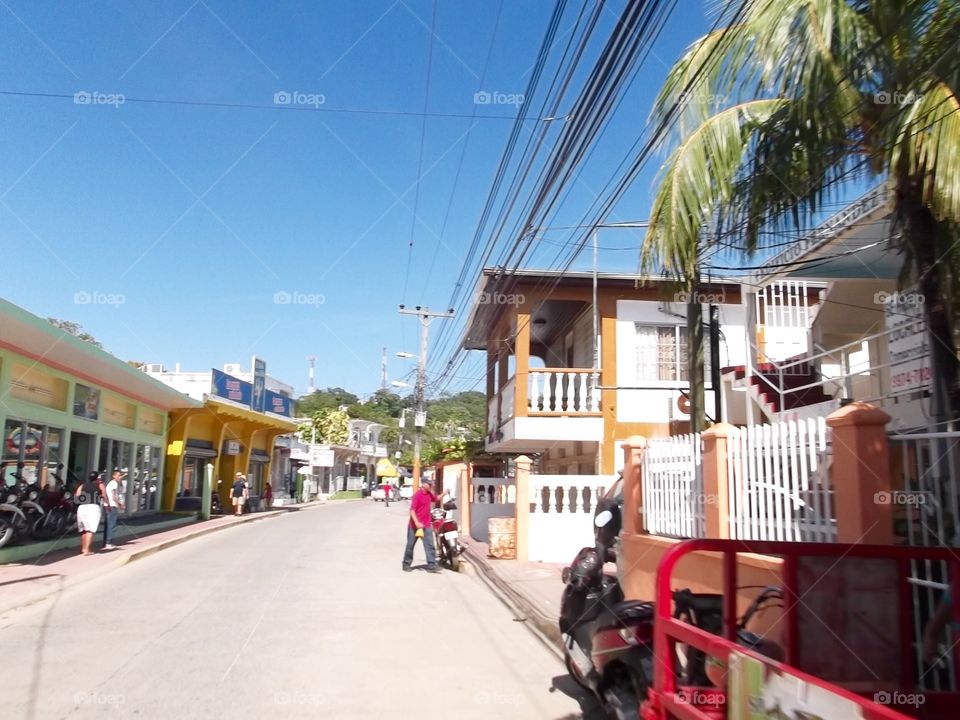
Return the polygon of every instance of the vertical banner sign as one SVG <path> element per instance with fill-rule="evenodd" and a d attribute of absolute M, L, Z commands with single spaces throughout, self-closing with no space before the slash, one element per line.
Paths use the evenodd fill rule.
<path fill-rule="evenodd" d="M 891 390 L 896 393 L 925 389 L 930 385 L 931 371 L 924 314 L 923 297 L 916 291 L 902 291 L 888 294 L 884 299 L 886 328 L 891 332 L 888 338 Z"/>
<path fill-rule="evenodd" d="M 266 366 L 265 361 L 254 356 L 253 359 L 253 380 L 252 409 L 257 412 L 265 412 L 266 396 L 265 382 L 266 378 Z"/>

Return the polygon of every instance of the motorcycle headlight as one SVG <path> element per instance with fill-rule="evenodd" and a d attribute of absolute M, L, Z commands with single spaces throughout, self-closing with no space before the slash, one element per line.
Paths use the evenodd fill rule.
<path fill-rule="evenodd" d="M 11 504 L 15 504 L 18 498 L 18 495 L 12 493 L 7 496 L 6 501 L 7 503 Z"/>
<path fill-rule="evenodd" d="M 38 493 L 35 491 L 31 491 L 29 494 L 29 499 L 32 500 L 36 500 Z"/>

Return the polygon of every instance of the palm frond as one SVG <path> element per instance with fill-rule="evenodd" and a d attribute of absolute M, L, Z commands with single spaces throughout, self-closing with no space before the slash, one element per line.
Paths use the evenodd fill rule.
<path fill-rule="evenodd" d="M 641 266 L 644 271 L 663 270 L 678 275 L 691 276 L 696 275 L 703 232 L 719 205 L 730 201 L 752 132 L 786 102 L 779 99 L 763 99 L 745 102 L 723 110 L 708 118 L 676 148 L 662 167 L 658 177 L 659 189 L 654 200 L 648 228 L 641 251 Z"/>
<path fill-rule="evenodd" d="M 918 97 L 908 97 L 909 101 L 897 115 L 896 136 L 891 148 L 889 165 L 898 176 L 917 178 L 921 184 L 923 200 L 938 220 L 960 224 L 960 99 L 944 82 L 938 82 Z"/>

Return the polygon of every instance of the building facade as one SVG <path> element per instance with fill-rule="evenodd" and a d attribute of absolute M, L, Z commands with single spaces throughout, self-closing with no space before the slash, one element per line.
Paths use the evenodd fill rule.
<path fill-rule="evenodd" d="M 163 507 L 185 511 L 199 509 L 207 464 L 212 465 L 214 490 L 220 493 L 222 503 L 229 504 L 229 490 L 236 472 L 244 473 L 250 485 L 251 507 L 258 508 L 268 482 L 274 495 L 289 490 L 279 483 L 288 483 L 292 471 L 289 442 L 276 443 L 276 438 L 294 433 L 298 425 L 291 419 L 293 403 L 291 387 L 268 378 L 263 362 L 254 357 L 252 373 L 240 373 L 253 379 L 249 381 L 226 371 L 239 369 L 235 364 L 228 364 L 223 371 L 215 369 L 199 372 L 166 371 L 161 365 L 144 365 L 144 373 L 198 400 L 198 406 L 172 412 L 168 434 L 166 479 Z"/>
<path fill-rule="evenodd" d="M 160 510 L 165 487 L 165 438 L 168 428 L 168 413 L 198 408 L 200 403 L 150 377 L 108 353 L 53 326 L 47 321 L 0 299 L 0 421 L 4 430 L 0 470 L 5 485 L 16 483 L 18 471 L 28 483 L 53 484 L 60 478 L 70 488 L 93 471 L 108 473 L 116 468 L 124 473 L 123 489 L 127 514 Z"/>

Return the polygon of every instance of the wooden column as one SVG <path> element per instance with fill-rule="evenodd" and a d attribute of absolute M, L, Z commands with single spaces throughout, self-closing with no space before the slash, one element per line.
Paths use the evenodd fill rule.
<path fill-rule="evenodd" d="M 622 535 L 629 535 L 645 533 L 645 524 L 643 515 L 642 468 L 643 455 L 647 446 L 647 439 L 641 436 L 632 436 L 622 443 L 624 458 L 623 478 L 624 482 L 624 498 Z"/>

